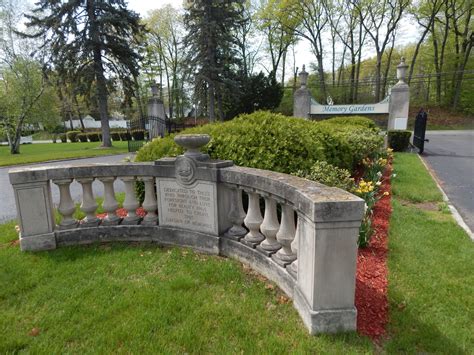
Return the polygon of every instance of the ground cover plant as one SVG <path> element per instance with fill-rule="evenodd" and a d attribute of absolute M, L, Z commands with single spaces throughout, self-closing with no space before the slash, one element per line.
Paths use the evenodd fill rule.
<path fill-rule="evenodd" d="M 21 154 L 11 155 L 7 146 L 0 146 L 0 166 L 4 166 L 29 163 L 40 162 L 51 160 L 61 160 L 73 158 L 91 157 L 114 154 L 128 153 L 127 142 L 122 142 L 114 142 L 114 146 L 111 148 L 100 148 L 98 142 L 76 143 L 69 143 L 65 144 L 61 143 L 30 144 L 21 146 Z"/>

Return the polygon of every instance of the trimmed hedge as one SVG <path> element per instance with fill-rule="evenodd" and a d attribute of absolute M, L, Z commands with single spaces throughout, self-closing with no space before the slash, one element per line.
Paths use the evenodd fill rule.
<path fill-rule="evenodd" d="M 332 124 L 345 125 L 355 125 L 360 126 L 364 128 L 369 128 L 373 129 L 377 128 L 377 127 L 374 121 L 365 117 L 361 116 L 339 116 L 341 117 L 336 117 L 321 121 Z"/>
<path fill-rule="evenodd" d="M 410 140 L 411 134 L 413 132 L 406 130 L 391 130 L 389 131 L 388 132 L 388 146 L 394 150 L 395 151 L 400 151 L 398 152 L 406 151 L 408 148 Z"/>
<path fill-rule="evenodd" d="M 61 133 L 60 135 L 59 133 L 59 137 L 62 143 L 67 143 L 67 137 L 65 133 Z"/>
<path fill-rule="evenodd" d="M 82 133 L 77 134 L 77 139 L 81 142 L 88 142 L 88 134 Z"/>
<path fill-rule="evenodd" d="M 132 136 L 135 141 L 141 141 L 145 139 L 145 130 L 141 129 L 134 129 L 136 130 L 132 130 L 131 133 Z"/>
<path fill-rule="evenodd" d="M 120 133 L 121 132 L 111 132 L 111 137 L 113 141 L 119 141 L 121 140 Z"/>
<path fill-rule="evenodd" d="M 78 142 L 78 140 L 77 135 L 83 133 L 80 131 L 68 131 L 66 134 L 68 139 L 73 143 Z"/>
<path fill-rule="evenodd" d="M 258 111 L 251 114 L 244 114 L 230 121 L 205 125 L 184 130 L 182 134 L 197 133 L 206 133 L 211 135 L 211 141 L 202 149 L 214 159 L 231 159 L 237 165 L 245 166 L 287 173 L 294 173 L 300 170 L 308 172 L 317 161 L 325 161 L 335 166 L 352 170 L 355 165 L 364 158 L 372 155 L 382 147 L 383 139 L 377 128 L 366 128 L 361 125 L 370 126 L 369 119 L 359 118 L 355 124 L 349 123 L 342 124 L 339 119 L 316 122 L 282 115 L 265 111 Z M 167 156 L 175 156 L 182 153 L 182 149 L 175 144 L 172 135 L 164 138 L 158 138 L 142 147 L 137 154 L 136 161 L 152 161 Z"/>
<path fill-rule="evenodd" d="M 87 136 L 90 142 L 97 142 L 101 141 L 101 136 L 103 136 L 99 133 L 93 132 L 89 133 L 88 132 Z"/>
<path fill-rule="evenodd" d="M 120 131 L 119 133 L 121 142 L 122 141 L 126 141 L 130 140 L 131 137 L 129 132 L 127 131 Z"/>

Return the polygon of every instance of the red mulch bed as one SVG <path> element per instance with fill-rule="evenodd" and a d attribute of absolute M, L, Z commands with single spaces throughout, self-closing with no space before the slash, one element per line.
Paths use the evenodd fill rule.
<path fill-rule="evenodd" d="M 381 198 L 375 205 L 372 221 L 374 232 L 368 247 L 359 249 L 358 255 L 357 268 L 355 300 L 355 304 L 358 312 L 357 319 L 357 333 L 367 336 L 376 341 L 386 334 L 386 326 L 388 322 L 387 273 L 388 232 L 390 215 L 392 211 L 390 202 L 391 198 L 391 194 Z M 380 195 L 387 191 L 390 193 L 390 177 L 392 169 L 389 165 L 384 174 L 384 181 L 380 188 Z"/>

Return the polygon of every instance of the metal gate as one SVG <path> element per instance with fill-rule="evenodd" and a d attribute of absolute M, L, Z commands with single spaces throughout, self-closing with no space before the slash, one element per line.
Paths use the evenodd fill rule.
<path fill-rule="evenodd" d="M 130 120 L 127 123 L 127 129 L 128 151 L 131 152 L 136 152 L 145 144 L 152 139 L 158 137 L 163 137 L 167 134 L 175 133 L 189 127 L 195 127 L 191 124 L 177 123 L 168 119 L 165 120 L 159 117 L 149 116 Z"/>
<path fill-rule="evenodd" d="M 419 150 L 419 153 L 422 154 L 424 150 L 424 146 L 425 142 L 429 142 L 429 140 L 425 138 L 426 128 L 428 115 L 427 114 L 423 109 L 420 109 L 420 110 L 416 117 L 415 121 L 415 125 L 413 143 Z"/>

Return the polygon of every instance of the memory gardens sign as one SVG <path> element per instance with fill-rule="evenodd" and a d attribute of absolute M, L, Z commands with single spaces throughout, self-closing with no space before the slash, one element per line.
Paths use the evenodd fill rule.
<path fill-rule="evenodd" d="M 401 62 L 397 67 L 397 78 L 399 81 L 391 88 L 390 93 L 385 99 L 377 103 L 371 104 L 333 105 L 324 105 L 319 103 L 311 96 L 311 92 L 306 86 L 308 75 L 303 65 L 303 71 L 299 74 L 301 87 L 294 92 L 294 102 L 293 115 L 296 117 L 309 118 L 320 115 L 360 115 L 383 114 L 388 114 L 388 120 L 387 129 L 392 130 L 394 129 L 403 130 L 407 128 L 408 113 L 409 107 L 409 87 L 405 81 L 407 67 L 409 66 L 405 64 L 405 59 L 403 57 Z"/>

